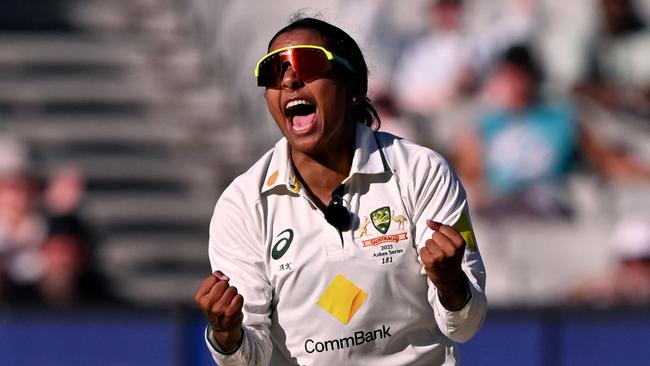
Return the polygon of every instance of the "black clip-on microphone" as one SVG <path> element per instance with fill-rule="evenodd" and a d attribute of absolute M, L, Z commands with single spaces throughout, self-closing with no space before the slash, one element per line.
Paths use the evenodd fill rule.
<path fill-rule="evenodd" d="M 345 231 L 350 228 L 351 220 L 350 213 L 343 203 L 343 198 L 342 198 L 345 186 L 341 184 L 333 191 L 331 200 L 328 206 L 324 210 L 324 214 L 328 223 L 335 227 L 340 231 Z"/>

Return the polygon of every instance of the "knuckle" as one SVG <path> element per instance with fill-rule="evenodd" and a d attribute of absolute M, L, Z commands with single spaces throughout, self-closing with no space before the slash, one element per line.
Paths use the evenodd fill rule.
<path fill-rule="evenodd" d="M 422 261 L 425 265 L 431 262 L 431 256 L 428 250 L 425 249 L 427 248 L 423 248 L 420 252 L 420 257 Z"/>
<path fill-rule="evenodd" d="M 221 296 L 222 296 L 229 286 L 227 282 L 223 281 L 219 281 L 215 286 L 217 292 L 215 292 Z"/>
<path fill-rule="evenodd" d="M 210 310 L 211 304 L 210 298 L 207 296 L 206 296 L 201 299 L 199 305 L 202 310 L 206 311 Z"/>
<path fill-rule="evenodd" d="M 221 298 L 228 296 L 232 291 L 230 287 L 226 287 L 226 289 L 225 287 L 221 293 L 221 297 L 220 295 Z"/>
<path fill-rule="evenodd" d="M 229 303 L 237 293 L 237 291 L 235 288 L 231 287 L 229 287 L 224 293 L 222 297 L 222 301 L 225 303 Z"/>
<path fill-rule="evenodd" d="M 433 262 L 437 263 L 442 261 L 446 256 L 445 255 L 441 250 L 438 250 L 433 253 L 432 252 Z"/>
<path fill-rule="evenodd" d="M 424 258 L 423 256 L 422 261 L 422 262 L 425 268 L 429 268 L 431 266 L 432 262 L 430 259 L 431 258 Z"/>
<path fill-rule="evenodd" d="M 241 310 L 243 307 L 243 298 L 241 294 L 237 294 L 233 299 L 231 302 L 231 306 L 238 310 Z"/>
<path fill-rule="evenodd" d="M 454 237 L 457 233 L 455 229 L 451 226 L 445 225 L 441 228 L 440 232 L 446 236 L 450 238 Z"/>
<path fill-rule="evenodd" d="M 215 282 L 215 277 L 211 275 L 211 276 L 206 277 L 202 282 L 201 285 L 201 287 L 207 287 L 212 286 Z"/>

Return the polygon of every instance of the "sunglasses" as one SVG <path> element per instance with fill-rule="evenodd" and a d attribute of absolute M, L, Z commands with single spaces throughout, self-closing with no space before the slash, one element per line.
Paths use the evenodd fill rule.
<path fill-rule="evenodd" d="M 255 76 L 257 80 L 257 85 L 261 87 L 276 88 L 280 86 L 286 63 L 289 63 L 299 78 L 305 81 L 309 81 L 316 78 L 332 68 L 332 60 L 343 66 L 350 71 L 354 73 L 355 71 L 348 61 L 343 58 L 336 55 L 322 47 L 313 45 L 297 45 L 295 46 L 281 48 L 269 53 L 260 59 L 257 64 L 255 70 Z"/>

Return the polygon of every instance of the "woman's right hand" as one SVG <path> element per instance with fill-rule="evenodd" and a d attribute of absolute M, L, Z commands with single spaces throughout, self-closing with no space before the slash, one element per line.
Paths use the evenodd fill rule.
<path fill-rule="evenodd" d="M 221 348 L 226 352 L 234 351 L 237 347 L 242 336 L 241 330 L 243 319 L 243 298 L 234 286 L 230 286 L 228 277 L 220 271 L 216 271 L 211 275 L 203 280 L 196 292 L 194 301 L 209 321 L 213 336 L 216 340 Z"/>

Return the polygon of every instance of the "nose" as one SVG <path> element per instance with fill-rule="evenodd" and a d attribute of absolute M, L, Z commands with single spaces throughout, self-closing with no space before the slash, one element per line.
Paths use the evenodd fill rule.
<path fill-rule="evenodd" d="M 292 90 L 300 88 L 303 84 L 302 80 L 298 76 L 289 62 L 285 62 L 282 67 L 283 71 L 281 74 L 281 88 Z"/>

